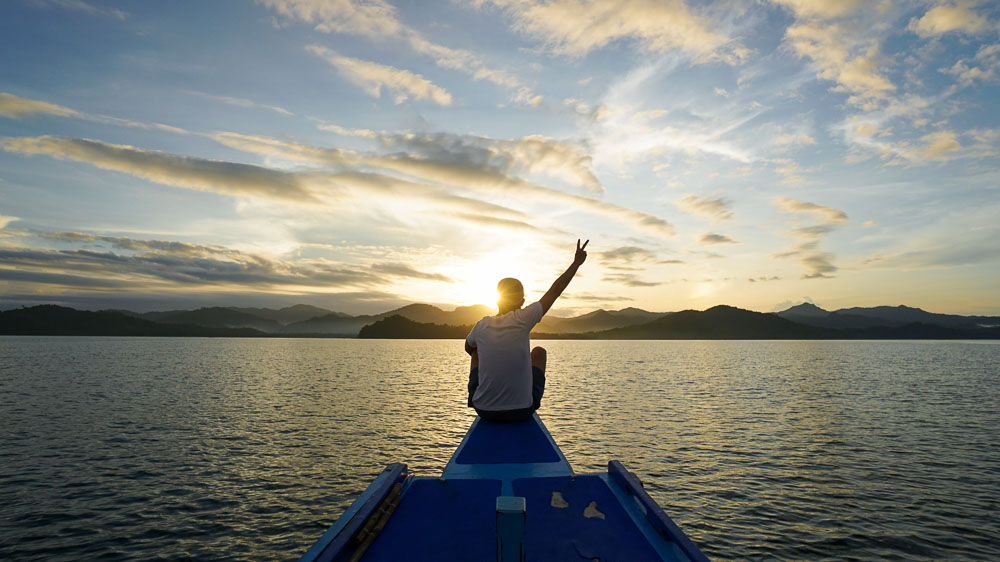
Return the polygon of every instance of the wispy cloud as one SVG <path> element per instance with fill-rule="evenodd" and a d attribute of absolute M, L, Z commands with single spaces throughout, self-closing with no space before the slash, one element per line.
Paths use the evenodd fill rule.
<path fill-rule="evenodd" d="M 79 0 L 29 0 L 29 5 L 47 8 L 54 8 L 65 9 L 85 13 L 90 15 L 111 17 L 120 20 L 124 20 L 128 17 L 128 13 L 115 8 L 108 8 Z"/>
<path fill-rule="evenodd" d="M 0 215 L 0 229 L 4 229 L 12 222 L 19 220 L 19 217 Z"/>
<path fill-rule="evenodd" d="M 811 213 L 822 217 L 826 222 L 833 223 L 840 223 L 847 222 L 848 218 L 846 214 L 842 211 L 834 208 L 809 202 L 782 197 L 778 197 L 773 200 L 773 204 L 779 208 L 782 212 L 791 213 Z"/>
<path fill-rule="evenodd" d="M 219 245 L 206 245 L 166 240 L 149 240 L 76 232 L 21 231 L 21 237 L 54 240 L 80 248 L 59 250 L 21 246 L 0 247 L 0 280 L 17 282 L 19 287 L 28 288 L 37 285 L 57 286 L 64 290 L 133 290 L 145 292 L 195 290 L 224 291 L 244 291 L 267 290 L 303 293 L 326 293 L 347 288 L 371 288 L 393 284 L 395 279 L 415 279 L 451 283 L 455 280 L 441 274 L 427 272 L 402 262 L 374 262 L 369 265 L 340 263 L 318 258 L 289 260 L 257 253 L 251 253 Z"/>
<path fill-rule="evenodd" d="M 430 57 L 439 67 L 466 73 L 476 80 L 486 80 L 513 92 L 511 100 L 532 105 L 540 105 L 542 98 L 508 71 L 491 67 L 478 55 L 468 50 L 451 48 L 429 40 L 422 34 L 399 20 L 395 7 L 381 0 L 257 0 L 285 17 L 315 24 L 315 29 L 320 32 L 359 35 L 378 41 L 395 38 L 405 42 L 412 51 Z"/>
<path fill-rule="evenodd" d="M 706 233 L 699 238 L 699 242 L 707 245 L 730 244 L 736 244 L 738 242 L 730 237 L 725 235 L 714 233 Z"/>
<path fill-rule="evenodd" d="M 0 146 L 6 151 L 29 155 L 41 155 L 84 162 L 103 169 L 127 173 L 162 184 L 205 191 L 212 191 L 234 196 L 253 196 L 299 203 L 312 203 L 318 200 L 301 185 L 299 176 L 259 166 L 176 155 L 87 139 L 41 137 L 0 139 Z"/>
<path fill-rule="evenodd" d="M 702 59 L 721 59 L 734 63 L 747 54 L 746 50 L 734 44 L 707 19 L 695 13 L 682 1 L 629 0 L 616 2 L 587 2 L 579 0 L 556 0 L 544 2 L 532 0 L 492 0 L 492 4 L 502 7 L 515 20 L 515 29 L 543 42 L 546 47 L 556 53 L 574 56 L 581 56 L 616 42 L 631 41 L 642 50 L 657 53 L 678 49 L 691 53 Z"/>
<path fill-rule="evenodd" d="M 605 262 L 623 262 L 630 263 L 634 261 L 649 261 L 657 259 L 656 253 L 648 249 L 635 246 L 621 246 L 597 253 L 598 257 Z"/>
<path fill-rule="evenodd" d="M 773 199 L 771 203 L 784 213 L 801 214 L 820 219 L 819 223 L 795 228 L 789 234 L 794 237 L 804 241 L 794 245 L 784 252 L 771 256 L 777 258 L 795 257 L 806 269 L 806 273 L 802 274 L 802 279 L 817 279 L 830 278 L 838 269 L 834 263 L 835 257 L 832 253 L 820 250 L 819 242 L 837 227 L 848 221 L 848 215 L 839 209 L 814 203 L 782 197 Z"/>
<path fill-rule="evenodd" d="M 733 213 L 727 201 L 721 198 L 702 197 L 694 195 L 688 195 L 676 201 L 675 205 L 682 210 L 702 217 L 714 222 L 717 221 L 727 221 L 733 219 Z"/>
<path fill-rule="evenodd" d="M 668 221 L 651 214 L 589 197 L 568 193 L 529 182 L 512 174 L 529 170 L 557 175 L 561 173 L 586 178 L 587 174 L 578 169 L 572 172 L 566 172 L 567 162 L 554 156 L 572 154 L 569 163 L 580 161 L 572 150 L 539 148 L 539 143 L 551 147 L 537 138 L 515 140 L 491 139 L 471 135 L 402 133 L 398 134 L 380 134 L 379 141 L 389 151 L 389 155 L 362 155 L 338 149 L 324 149 L 281 140 L 232 134 L 216 135 L 217 140 L 233 147 L 260 154 L 354 169 L 378 170 L 397 177 L 367 175 L 372 182 L 378 177 L 382 183 L 403 184 L 402 175 L 415 190 L 428 191 L 433 186 L 464 192 L 471 192 L 482 197 L 506 196 L 523 202 L 557 204 L 612 219 L 661 236 L 674 236 L 674 228 Z M 532 163 L 524 159 L 534 154 L 544 156 L 544 164 Z"/>
<path fill-rule="evenodd" d="M 63 117 L 79 117 L 83 115 L 72 109 L 38 100 L 24 98 L 8 93 L 0 92 L 0 116 L 2 116 L 16 119 L 32 115 L 51 115 Z"/>
<path fill-rule="evenodd" d="M 93 122 L 149 130 L 158 130 L 166 132 L 181 134 L 188 134 L 189 132 L 181 128 L 159 123 L 147 123 L 105 115 L 90 114 L 42 101 L 16 96 L 12 94 L 0 92 L 0 116 L 18 119 L 33 115 L 48 115 L 80 119 Z"/>
<path fill-rule="evenodd" d="M 634 274 L 624 273 L 618 273 L 616 274 L 607 274 L 602 277 L 602 282 L 608 282 L 631 287 L 643 288 L 644 287 L 653 287 L 663 284 L 658 282 L 647 281 Z"/>
<path fill-rule="evenodd" d="M 263 108 L 283 115 L 290 116 L 295 114 L 279 106 L 270 105 L 259 103 L 249 99 L 234 97 L 209 94 L 207 93 L 188 90 L 188 94 L 220 102 L 229 105 L 245 108 Z"/>
<path fill-rule="evenodd" d="M 319 130 L 331 132 L 343 136 L 357 137 L 364 138 L 373 139 L 378 137 L 378 133 L 369 129 L 350 129 L 334 124 L 325 123 L 317 126 Z"/>
<path fill-rule="evenodd" d="M 396 92 L 394 102 L 398 104 L 411 97 L 423 100 L 429 100 L 443 106 L 451 105 L 452 97 L 450 93 L 420 75 L 404 70 L 368 61 L 343 56 L 325 47 L 313 44 L 306 47 L 307 51 L 320 57 L 339 70 L 345 78 L 361 88 L 372 97 L 380 98 L 383 88 Z"/>
<path fill-rule="evenodd" d="M 372 270 L 381 273 L 397 277 L 419 279 L 444 282 L 449 283 L 454 283 L 454 280 L 444 275 L 435 273 L 427 273 L 416 269 L 411 266 L 401 263 L 378 263 L 371 266 Z"/>

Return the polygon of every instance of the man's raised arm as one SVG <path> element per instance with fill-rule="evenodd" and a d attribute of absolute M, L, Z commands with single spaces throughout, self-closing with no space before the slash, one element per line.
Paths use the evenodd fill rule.
<path fill-rule="evenodd" d="M 578 269 L 584 262 L 587 256 L 585 249 L 590 240 L 585 241 L 582 246 L 578 238 L 574 260 L 572 264 L 552 285 L 539 301 L 543 309 L 543 314 L 547 313 L 557 298 L 561 295 L 575 275 Z"/>

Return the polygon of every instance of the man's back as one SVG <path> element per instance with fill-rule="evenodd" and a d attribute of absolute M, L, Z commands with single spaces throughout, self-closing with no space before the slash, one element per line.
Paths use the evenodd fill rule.
<path fill-rule="evenodd" d="M 501 315 L 483 317 L 475 326 L 466 339 L 468 346 L 477 348 L 479 360 L 479 385 L 472 399 L 474 405 L 479 409 L 496 411 L 526 408 L 532 405 L 532 376 L 530 352 L 530 331 L 541 319 L 544 313 L 542 305 L 537 302 L 522 309 L 513 310 Z"/>

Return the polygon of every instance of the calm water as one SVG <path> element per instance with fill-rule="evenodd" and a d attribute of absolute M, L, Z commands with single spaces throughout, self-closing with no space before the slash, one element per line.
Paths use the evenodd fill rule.
<path fill-rule="evenodd" d="M 0 339 L 0 559 L 70 560 L 108 558 L 290 559 L 301 555 L 389 462 L 406 462 L 417 474 L 438 475 L 474 417 L 464 406 L 467 365 L 460 341 L 184 339 L 4 337 Z M 1000 387 L 1000 345 L 993 343 L 929 342 L 616 342 L 549 341 L 548 387 L 540 414 L 577 472 L 602 471 L 613 457 L 638 474 L 667 512 L 711 558 L 1000 559 Z"/>

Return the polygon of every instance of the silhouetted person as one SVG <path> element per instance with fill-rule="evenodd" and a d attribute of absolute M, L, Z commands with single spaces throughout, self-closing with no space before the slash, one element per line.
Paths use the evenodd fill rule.
<path fill-rule="evenodd" d="M 563 292 L 587 257 L 585 249 L 590 240 L 581 245 L 578 239 L 573 263 L 552 285 L 539 301 L 524 308 L 524 292 L 522 284 L 517 279 L 505 278 L 498 283 L 498 315 L 483 317 L 473 328 L 466 339 L 465 348 L 471 357 L 468 406 L 474 407 L 483 420 L 494 422 L 514 422 L 527 420 L 539 408 L 545 385 L 546 349 L 539 347 L 530 349 L 530 332 Z"/>

